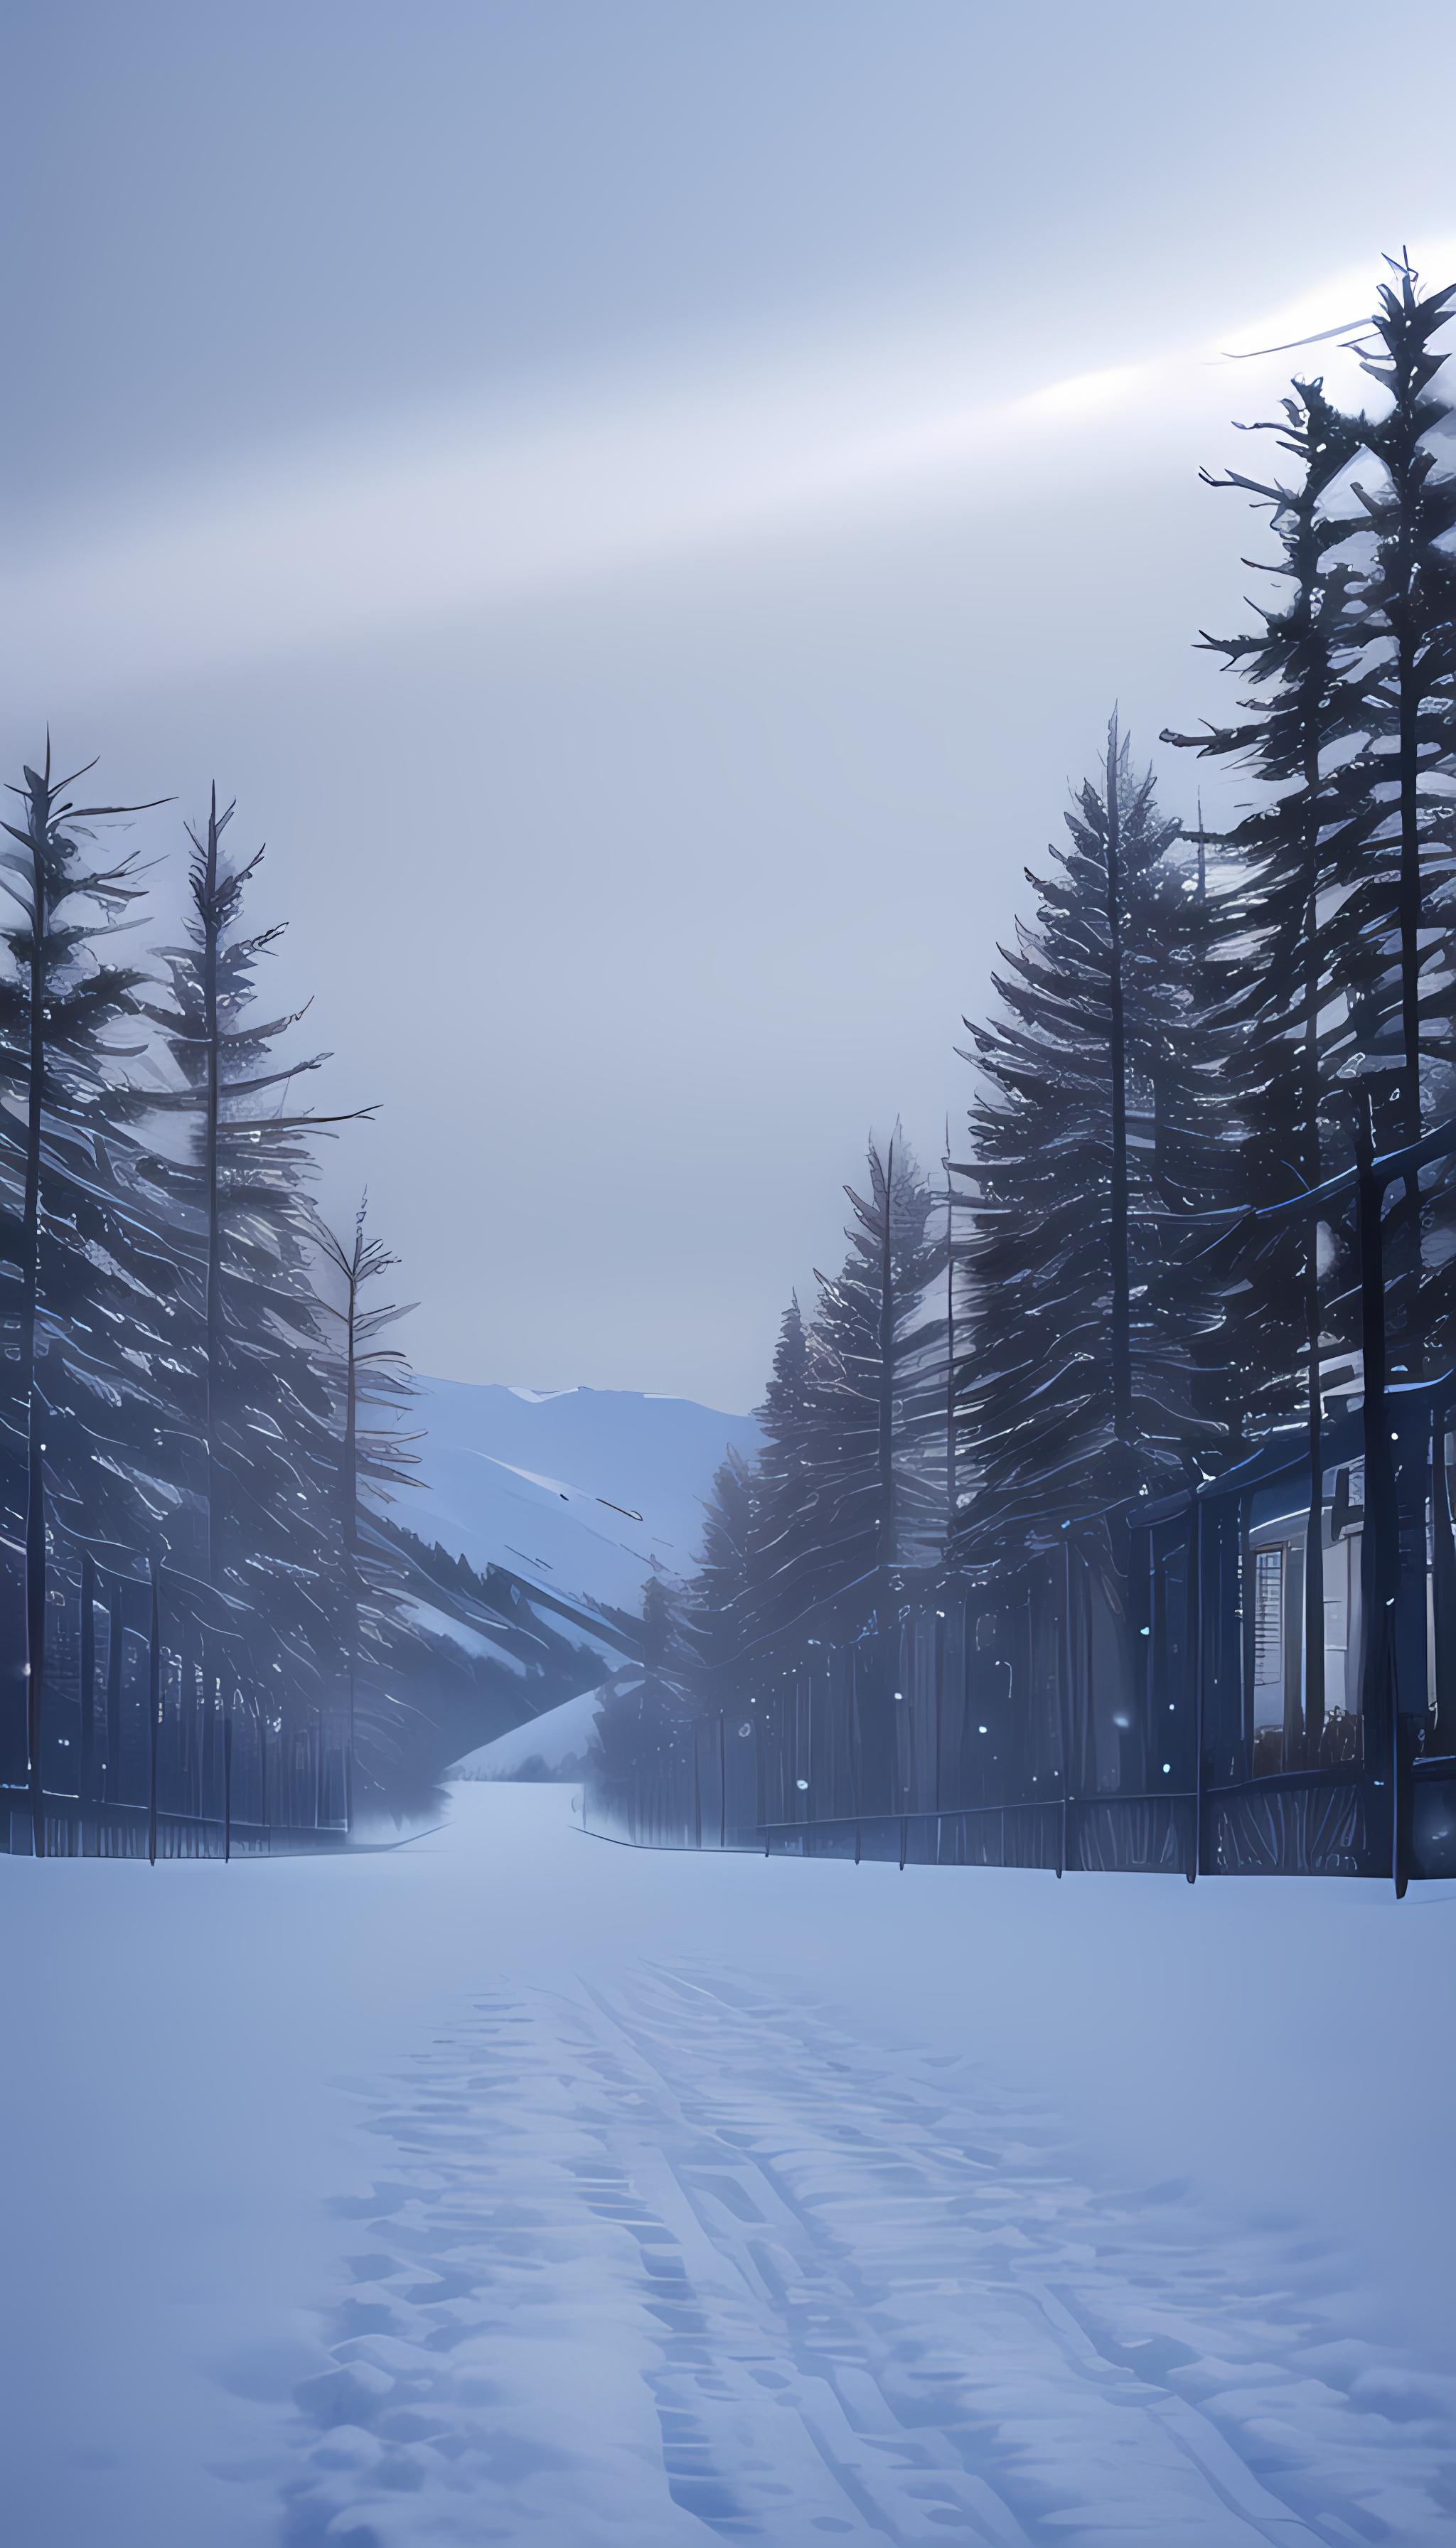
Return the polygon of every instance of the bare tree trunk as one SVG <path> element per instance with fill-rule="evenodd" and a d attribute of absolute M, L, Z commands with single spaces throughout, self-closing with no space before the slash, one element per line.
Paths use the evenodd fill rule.
<path fill-rule="evenodd" d="M 951 1172 L 948 1158 L 947 1173 L 947 1380 L 946 1403 L 947 1498 L 947 1551 L 954 1546 L 957 1520 L 956 1395 L 954 1223 L 954 1203 Z M 948 1120 L 947 1127 L 947 1149 L 949 1154 L 950 1137 Z"/>
<path fill-rule="evenodd" d="M 223 1721 L 223 1797 L 224 1853 L 225 1863 L 230 1862 L 232 1815 L 232 1777 L 233 1732 L 232 1699 L 230 1691 L 225 1706 Z"/>
<path fill-rule="evenodd" d="M 46 981 L 49 915 L 41 841 L 49 812 L 49 760 L 47 751 L 45 792 L 39 805 L 33 795 L 29 809 L 34 907 L 29 974 L 29 1069 L 22 1233 L 22 1286 L 19 1388 L 27 1422 L 27 1473 L 25 1536 L 27 1725 L 34 1853 L 45 1856 L 43 1762 L 47 1589 L 44 1474 L 44 1420 L 37 1375 L 37 1336 L 39 1312 L 42 1153 L 46 1088 Z"/>
<path fill-rule="evenodd" d="M 125 1639 L 123 1582 L 118 1576 L 113 1581 L 110 1600 L 106 1703 L 105 1796 L 108 1802 L 118 1802 L 121 1796 L 122 1708 Z"/>
<path fill-rule="evenodd" d="M 1434 1414 L 1431 1449 L 1432 1564 L 1432 1593 L 1434 1616 L 1436 1750 L 1443 1755 L 1456 1754 L 1456 1540 L 1453 1536 L 1450 1479 L 1446 1459 L 1446 1437 L 1452 1410 L 1448 1405 L 1438 1407 Z"/>
<path fill-rule="evenodd" d="M 1401 1145 L 1417 1143 L 1421 1134 L 1419 941 L 1422 902 L 1419 823 L 1418 695 L 1412 635 L 1403 630 L 1399 645 L 1399 760 L 1401 838 L 1399 899 L 1402 1047 L 1402 1099 L 1398 1114 Z M 1413 1169 L 1405 1180 L 1406 1262 L 1402 1269 L 1400 1336 L 1407 1378 L 1418 1378 L 1422 1364 L 1419 1298 L 1421 1271 L 1419 1171 Z"/>
<path fill-rule="evenodd" d="M 217 1582 L 221 1556 L 217 1431 L 221 1389 L 224 1321 L 220 1197 L 220 1065 L 218 978 L 219 929 L 217 913 L 218 846 L 217 792 L 215 782 L 211 794 L 202 908 L 204 1022 L 206 1073 L 204 1129 L 207 1230 L 204 1431 L 206 1462 L 206 1573 L 210 1581 Z"/>
<path fill-rule="evenodd" d="M 89 1552 L 84 1550 L 81 1561 L 79 1688 L 80 1692 L 79 1806 L 81 1852 L 85 1856 L 88 1825 L 93 1820 L 95 1744 L 95 1586 L 93 1562 Z"/>
<path fill-rule="evenodd" d="M 1109 1055 L 1111 1082 L 1111 1174 L 1110 1181 L 1111 1363 L 1113 1429 L 1118 1443 L 1131 1446 L 1133 1430 L 1126 1059 L 1126 1010 L 1124 985 L 1118 721 L 1116 713 L 1110 723 L 1106 764 L 1107 850 L 1107 912 L 1109 931 Z"/>
<path fill-rule="evenodd" d="M 344 1801 L 346 1830 L 351 1832 L 353 1819 L 359 1607 L 358 1563 L 357 1335 L 359 1243 L 356 1233 L 354 1271 L 349 1277 L 347 1297 L 347 1356 L 345 1428 L 343 1459 L 346 1625 L 347 1645 L 347 1737 Z"/>
<path fill-rule="evenodd" d="M 154 1552 L 149 1559 L 150 1593 L 148 1671 L 148 1864 L 154 1866 L 157 1852 L 159 1749 L 161 1694 L 160 1561 Z"/>
<path fill-rule="evenodd" d="M 1307 1412 L 1308 1507 L 1305 1538 L 1303 1714 L 1307 1764 L 1317 1763 L 1324 1725 L 1323 1493 L 1322 1411 L 1320 1388 L 1320 1303 L 1319 1265 L 1319 1223 L 1311 1221 L 1305 1231 L 1303 1292 L 1308 1372 Z M 1305 1021 L 1302 1057 L 1305 1178 L 1311 1189 L 1320 1183 L 1319 1104 L 1320 1100 L 1319 1053 L 1318 793 L 1319 748 L 1310 744 L 1306 753 L 1307 851 L 1309 879 L 1305 918 Z"/>
<path fill-rule="evenodd" d="M 893 1268 L 892 1191 L 893 1185 L 894 1139 L 890 1138 L 884 1166 L 878 1337 L 879 1359 L 877 1461 L 880 1496 L 879 1563 L 889 1565 L 895 1562 L 897 1535 L 893 1450 L 895 1311 Z"/>
<path fill-rule="evenodd" d="M 1361 1659 L 1361 1707 L 1366 1788 L 1377 1828 L 1371 1838 L 1387 1842 L 1397 1884 L 1402 1889 L 1399 1715 L 1394 1673 L 1394 1607 L 1400 1592 L 1400 1521 L 1395 1467 L 1391 1451 L 1387 1372 L 1383 1194 L 1372 1167 L 1374 1139 L 1368 1113 L 1358 1121 L 1357 1136 L 1365 1498 L 1361 1552 L 1361 1586 L 1364 1650 Z"/>

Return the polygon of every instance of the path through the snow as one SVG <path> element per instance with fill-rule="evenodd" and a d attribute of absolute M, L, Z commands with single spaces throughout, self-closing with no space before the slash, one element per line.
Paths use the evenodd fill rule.
<path fill-rule="evenodd" d="M 299 2390 L 298 2464 L 286 2480 L 290 2542 L 642 2542 L 727 2539 L 1022 2543 L 1183 2544 L 1438 2539 L 1456 2502 L 1450 2429 L 1338 2343 L 1263 2237 L 1214 2242 L 1179 2189 L 1132 2200 L 1097 2194 L 1068 2168 L 1057 2119 L 978 2080 L 966 2054 L 875 2055 L 843 2024 L 728 1967 L 650 1961 L 618 1984 L 491 1993 L 365 2102 L 382 2156 L 377 2187 L 346 2204 L 360 2242 L 324 2327 L 333 2366 Z"/>
<path fill-rule="evenodd" d="M 1043 2548 L 1444 2541 L 1456 2519 L 1456 2387 L 1433 2327 L 1452 2239 L 1444 2191 L 1360 2202 L 1395 2128 L 1415 2170 L 1451 2067 L 1425 2045 L 1373 2105 L 1347 2052 L 1310 2052 L 1249 1976 L 1260 1937 L 1314 1999 L 1322 2039 L 1337 2006 L 1374 2021 L 1383 1955 L 1387 2001 L 1428 1994 L 1456 1909 L 1431 1902 L 1401 1925 L 1355 1887 L 1254 1887 L 1232 1915 L 1176 1887 L 938 1872 L 637 1859 L 572 1832 L 563 1791 L 462 1790 L 452 1833 L 373 1867 L 252 1868 L 199 1888 L 227 1975 L 252 1953 L 318 1953 L 335 1987 L 314 2000 L 314 2037 L 248 2009 L 249 2057 L 273 2065 L 281 2143 L 242 2205 L 287 2197 L 297 2235 L 237 2297 L 193 2291 L 188 2367 L 209 2410 L 170 2419 L 177 2485 L 148 2491 L 137 2457 L 165 2449 L 166 2413 L 99 2468 L 73 2367 L 48 2494 L 55 2518 L 17 2543 L 286 2541 L 289 2548 L 665 2548 L 697 2540 L 1041 2543 Z M 188 2317 L 178 2292 L 142 2318 L 155 2383 L 167 2384 Z M 1138 1956 L 1139 1920 L 1182 1941 Z M 1157 1993 L 1180 1970 L 1203 2016 Z M 1099 1988 L 1112 2058 L 1091 2054 Z M 1344 1958 L 1344 1991 L 1332 1990 L 1319 1947 Z M 46 2470 L 32 2464 L 23 2502 L 46 2501 Z M 1229 2092 L 1229 2067 L 1253 2064 L 1252 2094 Z M 1284 2141 L 1323 2131 L 1305 2167 Z M 290 2116 L 310 2145 L 286 2162 Z"/>

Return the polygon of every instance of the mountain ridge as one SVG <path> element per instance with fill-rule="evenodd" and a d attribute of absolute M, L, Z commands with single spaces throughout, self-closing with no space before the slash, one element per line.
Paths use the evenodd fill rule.
<path fill-rule="evenodd" d="M 418 1488 L 398 1499 L 393 1509 L 405 1528 L 481 1568 L 497 1565 L 550 1592 L 636 1612 L 645 1581 L 655 1570 L 680 1579 L 692 1571 L 713 1472 L 730 1448 L 752 1459 L 762 1438 L 756 1419 L 674 1394 L 569 1387 L 548 1390 L 420 1376 L 416 1408 L 420 1426 Z"/>

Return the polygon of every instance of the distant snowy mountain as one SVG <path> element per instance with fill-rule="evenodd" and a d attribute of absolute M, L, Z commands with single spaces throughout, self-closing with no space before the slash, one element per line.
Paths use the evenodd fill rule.
<path fill-rule="evenodd" d="M 624 1675 L 619 1683 L 586 1690 L 474 1750 L 450 1769 L 448 1778 L 471 1781 L 513 1780 L 570 1780 L 582 1775 L 594 1735 L 599 1710 L 611 1687 L 630 1686 L 634 1676 Z"/>
<path fill-rule="evenodd" d="M 563 1596 L 638 1610 L 644 1582 L 655 1563 L 676 1576 L 691 1570 L 701 1532 L 702 1506 L 714 1471 L 730 1445 L 751 1458 L 761 1441 L 757 1422 L 682 1399 L 581 1388 L 552 1392 L 425 1379 L 419 1382 L 420 1490 L 399 1498 L 394 1511 L 410 1531 L 481 1568 L 493 1563 Z"/>

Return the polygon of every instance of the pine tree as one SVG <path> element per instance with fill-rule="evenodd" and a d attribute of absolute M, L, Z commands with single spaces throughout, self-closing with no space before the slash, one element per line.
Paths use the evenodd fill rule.
<path fill-rule="evenodd" d="M 1331 407 L 1320 382 L 1296 381 L 1280 421 L 1258 426 L 1296 466 L 1289 483 L 1232 472 L 1205 483 L 1241 492 L 1270 511 L 1279 554 L 1267 570 L 1285 590 L 1251 634 L 1201 641 L 1251 685 L 1240 720 L 1194 737 L 1166 738 L 1238 763 L 1267 790 L 1222 844 L 1242 868 L 1217 914 L 1208 1029 L 1227 1046 L 1230 1029 L 1241 1045 L 1242 1110 L 1230 1109 L 1222 1147 L 1245 1204 L 1269 1203 L 1321 1181 L 1339 1129 L 1338 1080 L 1350 1053 L 1351 1022 L 1337 989 L 1338 950 L 1351 924 L 1339 881 L 1359 860 L 1373 820 L 1358 750 L 1366 731 L 1347 514 L 1336 500 L 1358 443 L 1358 424 Z M 1285 1222 L 1265 1230 L 1248 1226 L 1229 1236 L 1243 1289 L 1229 1322 L 1243 1379 L 1244 1413 L 1267 1417 L 1293 1410 L 1296 1369 L 1303 1352 L 1310 1490 L 1305 1571 L 1306 1722 L 1317 1740 L 1323 1717 L 1321 1342 L 1324 1324 L 1318 1227 Z"/>
<path fill-rule="evenodd" d="M 810 1451 L 814 1402 L 810 1337 L 795 1292 L 783 1315 L 766 1394 L 758 1414 L 764 1437 L 754 1477 L 746 1573 L 746 1600 L 749 1637 L 771 1636 L 807 1609 L 813 1597 L 816 1502 Z"/>
<path fill-rule="evenodd" d="M 943 1359 L 944 1542 L 949 1554 L 959 1532 L 961 1496 L 964 1484 L 963 1426 L 958 1384 L 960 1340 L 962 1326 L 961 1300 L 965 1282 L 962 1249 L 958 1239 L 957 1209 L 962 1199 L 956 1193 L 949 1118 L 946 1125 L 945 1189 L 945 1324 Z"/>
<path fill-rule="evenodd" d="M 1165 1244 L 1157 1131 L 1192 1025 L 1166 972 L 1164 933 L 1154 918 L 1178 827 L 1159 816 L 1150 774 L 1136 781 L 1114 717 L 1097 787 L 1086 782 L 1066 819 L 1070 840 L 1045 877 L 1030 873 L 1039 905 L 994 978 L 1002 1013 L 986 1026 L 969 1025 L 980 1086 L 971 1109 L 971 1297 L 959 1387 L 976 1469 L 960 1553 L 973 1556 L 1023 1545 L 1029 1532 L 1069 1515 L 1096 1516 L 1149 1487 L 1186 1476 L 1189 1451 L 1215 1429 L 1195 1411 L 1190 1348 L 1193 1279 Z"/>
<path fill-rule="evenodd" d="M 163 951 L 170 997 L 144 1006 L 174 1063 L 179 1085 L 151 1099 L 154 1114 L 179 1137 L 152 1149 L 147 1172 L 178 1218 L 195 1277 L 191 1292 L 192 1416 L 201 1451 L 195 1497 L 201 1517 L 199 1571 L 251 1606 L 255 1620 L 254 1644 L 270 1689 L 320 1705 L 336 1672 L 339 1647 L 333 1600 L 339 1543 L 338 1455 L 333 1399 L 315 1274 L 320 1241 L 310 1193 L 318 1132 L 340 1119 L 285 1110 L 279 1094 L 329 1056 L 285 1060 L 274 1049 L 303 1012 L 258 1020 L 254 1015 L 257 963 L 283 934 L 279 924 L 248 935 L 242 918 L 245 895 L 264 853 L 229 866 L 222 845 L 233 808 L 219 811 L 214 789 L 207 825 L 189 829 L 191 919 L 185 943 Z M 264 1718 L 281 1732 L 281 1719 L 270 1702 Z"/>
<path fill-rule="evenodd" d="M 324 1318 L 333 1323 L 335 1348 L 331 1361 L 338 1438 L 338 1523 L 340 1547 L 340 1633 L 347 1688 L 349 1788 L 345 1819 L 353 1820 L 353 1782 L 361 1661 L 369 1657 L 382 1667 L 387 1638 L 400 1619 L 400 1569 L 388 1542 L 370 1524 L 372 1514 L 398 1488 L 411 1483 L 417 1457 L 399 1427 L 414 1389 L 404 1351 L 380 1340 L 412 1307 L 373 1300 L 374 1289 L 400 1262 L 380 1241 L 367 1236 L 367 1196 L 362 1198 L 348 1244 L 323 1228 L 319 1236 L 324 1259 L 339 1286 L 339 1299 L 319 1302 Z"/>
<path fill-rule="evenodd" d="M 1231 1011 L 1221 967 L 1229 901 L 1223 879 L 1210 883 L 1202 815 L 1196 837 L 1171 841 L 1146 877 L 1138 917 L 1139 944 L 1133 969 L 1145 1061 L 1145 1096 L 1135 1128 L 1159 1222 L 1138 1241 L 1149 1256 L 1161 1315 L 1188 1354 L 1189 1405 L 1195 1417 L 1229 1449 L 1242 1442 L 1263 1339 L 1262 1325 L 1253 1333 L 1247 1282 L 1219 1269 L 1210 1246 L 1205 1217 L 1246 1200 L 1249 1153 L 1257 1128 L 1266 1125 L 1267 1079 L 1256 1076 L 1248 1031 Z"/>
<path fill-rule="evenodd" d="M 1448 1100 L 1456 1055 L 1456 980 L 1451 952 L 1451 901 L 1455 872 L 1452 800 L 1456 770 L 1456 476 L 1442 461 L 1456 411 L 1437 386 L 1446 353 L 1435 341 L 1453 314 L 1456 285 L 1422 294 L 1417 276 L 1405 259 L 1392 262 L 1396 283 L 1382 288 L 1360 359 L 1391 403 L 1384 416 L 1362 420 L 1362 442 L 1381 473 L 1376 483 L 1355 480 L 1359 524 L 1375 554 L 1359 585 L 1364 704 L 1370 732 L 1367 772 L 1380 817 L 1353 864 L 1341 971 L 1368 1065 L 1386 1060 L 1389 1080 L 1376 1120 L 1391 1146 L 1418 1140 L 1435 1080 Z M 1403 1246 L 1396 1267 L 1397 1369 L 1419 1372 L 1424 1328 L 1434 1311 L 1444 1332 L 1451 1322 L 1446 1277 L 1438 1279 L 1439 1305 L 1421 1298 L 1422 1204 L 1417 1176 L 1406 1183 Z"/>
<path fill-rule="evenodd" d="M 676 1608 L 668 1584 L 660 1569 L 655 1566 L 643 1589 L 640 1638 L 643 1663 L 650 1674 L 665 1674 L 679 1651 Z"/>
<path fill-rule="evenodd" d="M 1296 381 L 1281 423 L 1260 426 L 1297 465 L 1291 483 L 1231 473 L 1224 480 L 1271 509 L 1285 597 L 1249 636 L 1209 643 L 1252 684 L 1243 720 L 1190 739 L 1252 770 L 1267 790 L 1226 842 L 1246 865 L 1228 906 L 1222 1014 L 1246 1028 L 1245 1073 L 1260 1095 L 1244 1122 L 1243 1199 L 1256 1204 L 1316 1183 L 1349 1155 L 1351 1073 L 1365 1076 L 1384 1147 L 1410 1140 L 1452 1101 L 1451 791 L 1456 779 L 1456 479 L 1441 467 L 1438 445 L 1451 410 L 1436 388 L 1442 358 L 1434 343 L 1450 313 L 1455 287 L 1425 297 L 1404 262 L 1365 334 L 1364 367 L 1388 396 L 1378 418 L 1336 411 L 1319 382 Z M 1293 1376 L 1303 1358 L 1310 1493 L 1305 1558 L 1305 1732 L 1317 1746 L 1323 1723 L 1321 1362 L 1335 1321 L 1351 1317 L 1354 1278 L 1343 1231 L 1294 1224 L 1234 1235 L 1246 1288 L 1233 1326 L 1257 1375 L 1252 1401 L 1265 1415 L 1293 1411 Z M 1414 1177 L 1393 1219 L 1397 1354 L 1413 1373 L 1428 1341 L 1451 1341 L 1450 1237 L 1421 1238 L 1450 1218 L 1454 1188 L 1445 1169 L 1423 1201 Z M 1437 1611 L 1456 1612 L 1456 1558 L 1444 1514 L 1444 1468 L 1436 1487 Z M 1331 1271 L 1320 1279 L 1320 1245 L 1330 1249 Z"/>
<path fill-rule="evenodd" d="M 68 792 L 87 771 L 53 778 L 48 735 L 43 768 L 23 770 L 21 823 L 3 823 L 9 846 L 0 851 L 0 884 L 21 915 L 0 932 L 14 970 L 0 988 L 7 1237 L 15 1252 L 9 1305 L 15 1342 L 7 1466 L 18 1485 L 23 1520 L 28 1753 L 35 1850 L 44 1848 L 42 1736 L 45 1710 L 47 1584 L 47 1481 L 58 1490 L 80 1531 L 97 1531 L 144 1410 L 163 1312 L 149 1281 L 165 1274 L 158 1242 L 118 1183 L 113 1154 L 117 1069 L 136 1048 L 111 1041 L 114 1030 L 135 1014 L 138 972 L 110 960 L 105 942 L 142 893 L 135 853 L 106 864 L 88 854 L 94 824 L 149 808 L 75 804 Z"/>
<path fill-rule="evenodd" d="M 749 1631 L 749 1560 L 757 1500 L 756 1481 L 750 1466 L 732 1446 L 715 1472 L 704 1509 L 704 1522 L 697 1565 L 687 1585 L 682 1608 L 682 1631 L 684 1646 L 698 1665 L 711 1669 L 729 1663 L 739 1653 Z"/>
<path fill-rule="evenodd" d="M 928 1415 L 939 1415 L 935 1372 L 936 1316 L 927 1296 L 942 1266 L 942 1241 L 931 1193 L 897 1128 L 883 1154 L 870 1141 L 868 1195 L 845 1188 L 854 1216 L 846 1230 L 850 1250 L 837 1278 L 815 1273 L 821 1297 L 810 1343 L 808 1472 L 813 1509 L 813 1561 L 806 1573 L 818 1597 L 842 1590 L 876 1567 L 930 1562 L 939 1546 L 939 1515 L 925 1452 Z"/>

